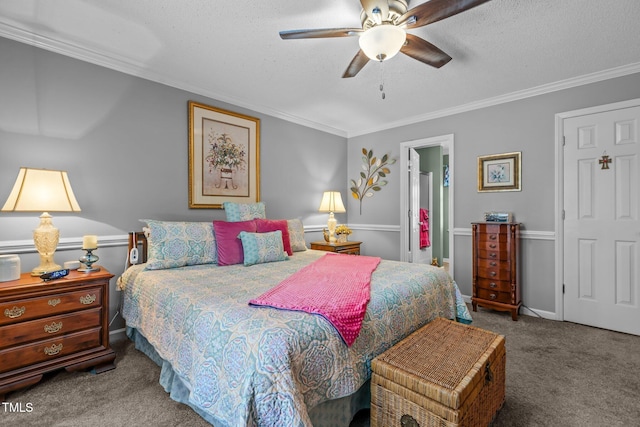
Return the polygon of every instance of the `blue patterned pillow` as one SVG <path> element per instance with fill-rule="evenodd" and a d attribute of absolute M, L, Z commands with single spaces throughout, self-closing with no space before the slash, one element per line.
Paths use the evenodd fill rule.
<path fill-rule="evenodd" d="M 213 224 L 209 222 L 177 222 L 150 220 L 143 220 L 149 226 L 148 247 L 148 256 L 145 268 L 149 270 L 165 269 L 200 264 L 212 264 L 217 262 L 216 245 L 213 230 Z"/>
<path fill-rule="evenodd" d="M 243 231 L 238 234 L 242 242 L 244 257 L 244 265 L 248 266 L 256 264 L 280 261 L 288 260 L 288 256 L 283 247 L 282 232 L 279 230 L 273 232 L 261 233 L 252 233 Z"/>
<path fill-rule="evenodd" d="M 223 202 L 223 208 L 226 214 L 226 220 L 230 222 L 249 221 L 257 218 L 264 219 L 266 218 L 266 211 L 264 202 L 250 203 L 245 203 Z"/>
<path fill-rule="evenodd" d="M 288 226 L 291 248 L 292 252 L 306 251 L 307 249 L 305 241 L 303 224 L 300 219 L 292 219 L 287 221 Z"/>

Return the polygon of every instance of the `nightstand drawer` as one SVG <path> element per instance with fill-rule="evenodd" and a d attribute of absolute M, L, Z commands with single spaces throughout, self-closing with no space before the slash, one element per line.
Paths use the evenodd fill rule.
<path fill-rule="evenodd" d="M 9 371 L 18 368 L 52 360 L 68 355 L 100 346 L 101 342 L 101 328 L 99 327 L 90 330 L 74 333 L 57 338 L 48 339 L 29 344 L 14 347 L 0 351 L 0 373 Z"/>
<path fill-rule="evenodd" d="M 322 242 L 311 242 L 311 249 L 338 253 L 356 255 L 360 255 L 360 250 L 361 242 L 357 241 L 350 241 L 346 242 L 338 242 L 334 243 Z"/>
<path fill-rule="evenodd" d="M 16 300 L 6 303 L 0 304 L 0 325 L 6 325 L 49 316 L 62 313 L 96 307 L 102 306 L 102 292 L 100 287 L 73 292 L 54 294 L 47 296 L 21 300 Z"/>
<path fill-rule="evenodd" d="M 42 339 L 58 336 L 81 330 L 92 328 L 100 326 L 102 309 L 96 307 L 95 309 L 87 310 L 29 321 L 0 327 L 0 349 L 7 347 Z"/>

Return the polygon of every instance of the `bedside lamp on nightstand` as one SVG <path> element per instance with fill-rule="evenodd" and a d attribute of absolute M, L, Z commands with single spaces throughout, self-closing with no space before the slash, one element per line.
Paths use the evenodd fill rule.
<path fill-rule="evenodd" d="M 34 243 L 37 250 L 40 255 L 40 265 L 31 272 L 31 276 L 38 276 L 53 271 L 60 270 L 61 266 L 54 263 L 54 255 L 59 239 L 59 230 L 53 226 L 51 215 L 47 212 L 77 212 L 81 210 L 76 200 L 65 171 L 26 168 L 22 167 L 20 170 L 13 188 L 6 202 L 0 211 L 19 212 L 43 212 L 40 218 L 40 226 L 33 231 Z"/>
<path fill-rule="evenodd" d="M 325 191 L 319 208 L 319 212 L 329 213 L 329 218 L 327 224 L 329 232 L 329 243 L 336 243 L 335 230 L 338 221 L 334 218 L 334 213 L 342 213 L 346 212 L 341 196 L 341 193 L 337 191 Z"/>

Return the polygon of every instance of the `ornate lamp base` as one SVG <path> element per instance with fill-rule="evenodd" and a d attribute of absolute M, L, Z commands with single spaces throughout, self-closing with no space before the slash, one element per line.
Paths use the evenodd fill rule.
<path fill-rule="evenodd" d="M 59 230 L 52 225 L 52 216 L 45 211 L 40 217 L 40 225 L 33 231 L 34 244 L 40 256 L 40 265 L 32 270 L 31 276 L 40 276 L 43 274 L 61 269 L 61 266 L 54 262 L 54 256 L 59 240 Z"/>
<path fill-rule="evenodd" d="M 87 253 L 78 260 L 87 267 L 78 268 L 78 272 L 86 272 L 97 271 L 101 268 L 91 266 L 100 259 L 97 255 L 92 254 L 93 249 L 84 249 Z"/>

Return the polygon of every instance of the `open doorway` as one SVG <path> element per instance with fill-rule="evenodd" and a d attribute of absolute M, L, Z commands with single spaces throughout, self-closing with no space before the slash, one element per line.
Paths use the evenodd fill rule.
<path fill-rule="evenodd" d="M 429 234 L 432 258 L 437 258 L 438 265 L 447 267 L 453 277 L 454 244 L 453 235 L 448 231 L 453 225 L 454 210 L 453 203 L 453 193 L 454 189 L 453 180 L 454 173 L 453 148 L 454 138 L 451 134 L 442 136 L 422 139 L 401 143 L 401 153 L 400 157 L 401 169 L 401 201 L 400 205 L 401 213 L 401 260 L 409 262 L 423 262 L 423 254 L 424 248 L 420 248 L 418 233 L 421 227 L 420 214 L 421 203 L 420 198 L 420 178 L 421 172 L 432 172 L 431 197 L 430 227 Z M 447 185 L 445 189 L 445 179 L 449 179 Z M 428 162 L 433 166 L 425 166 Z"/>

